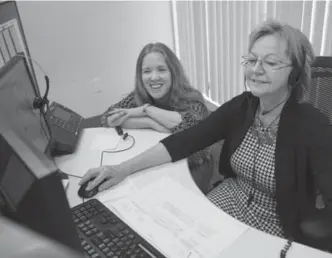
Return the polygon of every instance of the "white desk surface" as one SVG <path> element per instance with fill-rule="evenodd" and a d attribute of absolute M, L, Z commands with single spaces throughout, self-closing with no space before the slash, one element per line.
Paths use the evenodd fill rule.
<path fill-rule="evenodd" d="M 61 158 L 56 158 L 56 162 L 59 168 L 66 173 L 82 177 L 89 168 L 99 166 L 100 162 L 101 152 L 95 146 L 91 147 L 96 135 L 101 135 L 110 134 L 114 139 L 118 140 L 114 129 L 110 128 L 90 128 L 83 131 L 81 140 L 75 153 Z M 280 250 L 284 247 L 286 240 L 276 237 L 270 235 L 253 228 L 250 228 L 228 248 L 222 252 L 222 258 L 254 257 L 257 258 L 280 257 Z M 161 166 L 161 167 L 149 169 L 135 174 L 126 179 L 119 187 L 124 187 L 132 183 L 139 190 L 150 184 L 161 177 L 166 175 L 171 178 L 178 181 L 187 188 L 201 195 L 203 195 L 192 179 L 186 161 L 184 160 L 178 162 Z M 129 150 L 123 152 L 108 154 L 104 159 L 103 164 L 116 164 L 132 157 L 152 146 L 168 135 L 149 130 L 124 130 L 135 137 L 136 144 Z M 287 254 L 286 258 L 331 258 L 332 255 L 297 243 L 293 243 Z M 78 183 L 80 179 L 75 177 L 70 177 L 69 187 L 67 189 L 67 196 L 71 207 L 83 202 L 77 195 L 79 187 Z M 111 199 L 117 190 L 116 187 L 98 194 L 94 197 L 102 201 Z M 132 144 L 129 138 L 126 142 L 120 142 L 118 149 L 123 149 Z M 108 201 L 104 204 L 112 210 L 111 206 L 106 204 L 112 201 Z M 207 220 L 209 215 L 207 213 Z"/>

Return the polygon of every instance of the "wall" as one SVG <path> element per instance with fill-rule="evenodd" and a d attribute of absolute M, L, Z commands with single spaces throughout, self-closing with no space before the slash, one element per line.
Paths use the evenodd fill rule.
<path fill-rule="evenodd" d="M 133 89 L 136 59 L 142 47 L 147 43 L 153 41 L 162 41 L 174 50 L 172 26 L 171 5 L 170 1 L 143 2 L 139 1 L 126 2 L 122 1 L 84 2 L 42 1 L 38 2 L 18 1 L 18 6 L 31 56 L 42 66 L 50 78 L 51 84 L 49 99 L 61 102 L 86 117 L 99 114 L 111 104 L 117 101 Z M 45 84 L 39 68 L 34 65 L 41 92 L 45 91 Z"/>

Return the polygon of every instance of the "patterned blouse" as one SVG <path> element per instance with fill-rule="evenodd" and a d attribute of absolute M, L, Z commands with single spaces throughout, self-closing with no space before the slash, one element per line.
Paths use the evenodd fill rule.
<path fill-rule="evenodd" d="M 227 178 L 208 194 L 208 199 L 225 212 L 248 225 L 267 233 L 281 237 L 284 237 L 284 233 L 280 223 L 279 218 L 276 212 L 276 199 L 275 162 L 275 151 L 276 141 L 275 137 L 272 144 L 261 143 L 255 135 L 253 128 L 257 126 L 259 131 L 262 133 L 272 129 L 266 129 L 256 116 L 254 123 L 248 131 L 244 139 L 232 156 L 230 161 L 233 169 L 237 176 L 236 178 Z M 252 202 L 248 203 L 250 193 L 254 193 Z M 277 125 L 273 130 L 279 130 Z M 254 175 L 254 169 L 256 170 Z"/>
<path fill-rule="evenodd" d="M 194 125 L 205 118 L 209 115 L 209 111 L 205 105 L 198 101 L 193 101 L 188 104 L 188 109 L 183 112 L 179 112 L 182 118 L 182 122 L 170 129 L 172 134 L 182 131 Z M 107 127 L 107 113 L 115 109 L 128 109 L 138 107 L 135 100 L 134 93 L 135 92 L 131 92 L 124 98 L 119 102 L 110 106 L 103 114 L 101 118 L 101 122 L 103 126 Z M 210 162 L 211 157 L 210 156 L 210 147 L 209 147 L 202 150 L 191 155 L 188 159 L 189 170 L 196 169 Z"/>

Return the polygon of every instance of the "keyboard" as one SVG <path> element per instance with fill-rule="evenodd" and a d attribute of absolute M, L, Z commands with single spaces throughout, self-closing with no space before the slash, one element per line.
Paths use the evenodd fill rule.
<path fill-rule="evenodd" d="M 112 258 L 166 258 L 162 254 L 139 235 L 127 224 L 100 202 L 96 199 L 91 199 L 83 203 L 72 208 L 73 219 L 77 229 L 81 244 L 85 253 L 86 257 L 97 258 L 111 257 Z"/>

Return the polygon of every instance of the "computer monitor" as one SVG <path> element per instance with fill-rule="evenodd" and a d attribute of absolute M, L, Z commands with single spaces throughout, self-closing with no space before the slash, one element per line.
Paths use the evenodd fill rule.
<path fill-rule="evenodd" d="M 41 234 L 67 246 L 79 252 L 83 252 L 79 241 L 75 226 L 72 219 L 72 215 L 62 183 L 54 163 L 29 139 L 18 130 L 14 128 L 7 128 L 12 125 L 6 122 L 6 118 L 0 116 L 1 121 L 0 148 L 0 213 L 9 218 Z"/>
<path fill-rule="evenodd" d="M 33 83 L 25 58 L 17 55 L 0 69 L 0 213 L 36 231 L 81 252 L 81 247 L 72 218 L 71 212 L 57 168 L 52 160 L 47 156 L 50 134 L 46 122 L 44 114 L 38 110 L 33 109 L 33 102 L 38 95 L 37 87 Z"/>
<path fill-rule="evenodd" d="M 23 57 L 24 53 L 22 52 L 13 57 L 8 63 L 0 69 L 0 112 L 6 117 L 8 122 L 15 128 L 21 132 L 26 138 L 30 139 L 39 150 L 44 153 L 48 153 L 48 148 L 50 136 L 50 133 L 47 126 L 45 116 L 39 109 L 33 109 L 33 102 L 37 96 L 39 98 L 39 89 L 33 82 L 26 59 Z"/>

